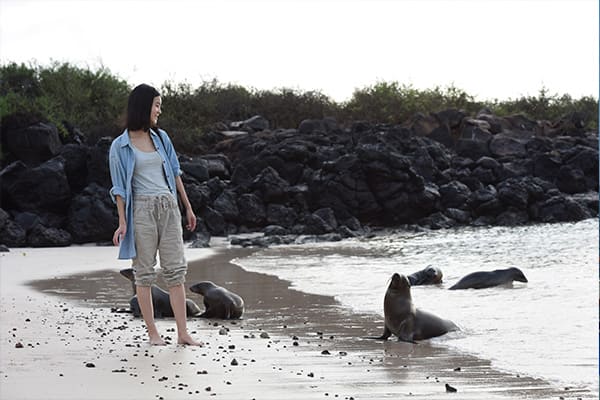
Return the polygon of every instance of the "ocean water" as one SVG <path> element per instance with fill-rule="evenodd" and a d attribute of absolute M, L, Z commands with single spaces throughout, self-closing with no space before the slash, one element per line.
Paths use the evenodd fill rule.
<path fill-rule="evenodd" d="M 431 340 L 459 351 L 490 360 L 494 368 L 528 376 L 542 378 L 558 385 L 598 389 L 598 311 L 599 291 L 598 260 L 599 228 L 597 218 L 575 223 L 550 224 L 513 227 L 462 228 L 457 230 L 442 230 L 423 233 L 399 233 L 367 239 L 355 239 L 334 243 L 280 246 L 263 250 L 235 262 L 247 270 L 275 275 L 292 282 L 292 287 L 315 294 L 332 295 L 343 305 L 357 311 L 383 315 L 383 298 L 391 276 L 395 271 L 407 275 L 430 265 L 436 266 L 444 272 L 443 284 L 438 286 L 417 286 L 412 288 L 413 303 L 418 307 L 455 322 L 462 330 Z M 486 289 L 448 291 L 448 287 L 470 272 L 519 267 L 530 282 Z"/>

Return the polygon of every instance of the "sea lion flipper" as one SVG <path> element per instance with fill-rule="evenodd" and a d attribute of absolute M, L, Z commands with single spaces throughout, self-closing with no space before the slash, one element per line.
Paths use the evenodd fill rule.
<path fill-rule="evenodd" d="M 379 337 L 375 338 L 377 340 L 382 340 L 386 341 L 392 334 L 392 333 L 388 327 L 387 328 L 387 324 L 384 328 L 384 330 L 383 334 Z"/>
<path fill-rule="evenodd" d="M 399 326 L 397 335 L 399 341 L 403 341 L 408 342 L 415 343 L 414 340 L 415 314 L 411 314 L 411 316 L 407 317 Z"/>

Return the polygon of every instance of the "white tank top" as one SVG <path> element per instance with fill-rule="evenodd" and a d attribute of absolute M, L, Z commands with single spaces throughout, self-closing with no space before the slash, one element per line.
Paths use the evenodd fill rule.
<path fill-rule="evenodd" d="M 132 145 L 134 151 L 135 161 L 132 185 L 133 195 L 154 195 L 170 193 L 163 169 L 163 161 L 157 151 L 149 152 L 143 152 L 136 148 Z"/>

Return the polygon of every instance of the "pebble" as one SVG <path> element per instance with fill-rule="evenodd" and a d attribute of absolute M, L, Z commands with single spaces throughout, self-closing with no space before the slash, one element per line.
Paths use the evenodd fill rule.
<path fill-rule="evenodd" d="M 457 392 L 457 389 L 453 387 L 448 384 L 445 384 L 445 386 L 446 392 L 451 393 L 453 393 Z"/>
<path fill-rule="evenodd" d="M 269 339 L 270 338 L 269 334 L 265 332 L 261 332 L 260 337 L 261 338 L 265 339 Z"/>

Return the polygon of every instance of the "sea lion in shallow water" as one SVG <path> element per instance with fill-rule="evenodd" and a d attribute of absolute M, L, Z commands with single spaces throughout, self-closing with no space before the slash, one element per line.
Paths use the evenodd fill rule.
<path fill-rule="evenodd" d="M 203 296 L 203 300 L 206 310 L 198 317 L 207 318 L 232 319 L 241 318 L 244 310 L 244 301 L 240 296 L 224 288 L 217 285 L 210 281 L 204 281 L 192 285 L 189 289 L 193 292 Z"/>
<path fill-rule="evenodd" d="M 156 285 L 151 285 L 151 291 L 154 314 L 154 318 L 164 318 L 175 317 L 170 303 L 170 294 Z M 141 317 L 141 312 L 136 292 L 134 273 L 132 268 L 120 270 L 120 274 L 131 281 L 134 295 L 130 300 L 130 307 L 134 317 Z M 186 299 L 186 310 L 187 316 L 197 316 L 202 312 L 196 303 L 190 299 Z"/>
<path fill-rule="evenodd" d="M 412 342 L 439 336 L 451 331 L 459 329 L 453 322 L 438 317 L 428 312 L 416 308 L 412 301 L 409 279 L 406 276 L 394 273 L 385 295 L 384 302 L 384 311 L 385 327 L 382 336 L 376 339 L 386 340 L 393 334 L 397 336 L 398 340 Z"/>
<path fill-rule="evenodd" d="M 424 285 L 429 285 L 438 284 L 442 283 L 443 274 L 441 270 L 438 268 L 430 265 L 423 269 L 412 274 L 407 276 L 411 286 Z"/>
<path fill-rule="evenodd" d="M 528 282 L 528 280 L 520 269 L 513 267 L 512 268 L 490 271 L 480 271 L 468 274 L 457 282 L 456 284 L 449 288 L 449 290 L 466 289 L 472 288 L 473 289 L 479 289 L 492 287 L 509 283 L 512 284 L 513 281 Z"/>

